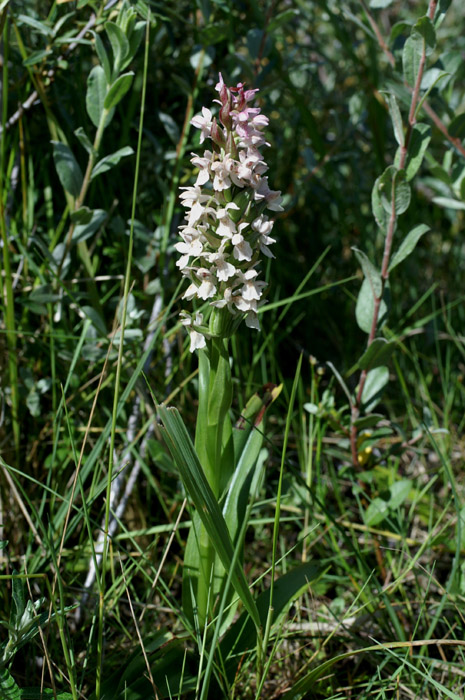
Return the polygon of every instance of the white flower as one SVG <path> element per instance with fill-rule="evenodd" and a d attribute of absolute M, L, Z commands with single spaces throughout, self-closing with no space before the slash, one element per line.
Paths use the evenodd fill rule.
<path fill-rule="evenodd" d="M 236 268 L 231 263 L 227 262 L 224 251 L 225 250 L 221 247 L 216 253 L 212 253 L 208 255 L 207 260 L 215 265 L 215 269 L 216 275 L 219 281 L 227 281 L 231 277 L 233 277 L 236 273 Z"/>
<path fill-rule="evenodd" d="M 253 328 L 257 330 L 260 330 L 260 326 L 258 316 L 256 312 L 254 311 L 249 311 L 245 319 L 245 322 L 248 327 Z"/>
<path fill-rule="evenodd" d="M 248 242 L 244 239 L 243 235 L 239 232 L 232 236 L 231 241 L 234 247 L 233 254 L 235 258 L 239 261 L 251 261 L 253 254 L 252 248 Z M 239 231 L 244 230 L 242 229 L 249 225 L 246 222 L 245 227 L 243 223 L 239 225 Z"/>
<path fill-rule="evenodd" d="M 255 279 L 259 273 L 254 269 L 248 269 L 245 273 L 239 272 L 238 276 L 243 285 L 241 292 L 242 299 L 246 301 L 259 300 L 261 296 L 262 290 L 266 285 L 266 283 Z"/>
<path fill-rule="evenodd" d="M 201 280 L 201 284 L 197 289 L 197 296 L 201 299 L 205 300 L 214 296 L 216 290 L 215 279 L 212 273 L 206 268 L 200 268 L 195 271 L 196 276 Z"/>
<path fill-rule="evenodd" d="M 202 116 L 198 115 L 193 117 L 190 123 L 195 127 L 201 129 L 200 140 L 201 145 L 207 136 L 208 138 L 211 134 L 212 120 L 212 113 L 208 108 L 204 107 L 202 109 Z"/>
<path fill-rule="evenodd" d="M 214 174 L 213 185 L 213 189 L 218 192 L 227 189 L 231 188 L 230 169 L 231 165 L 229 161 L 216 161 L 211 165 L 211 169 Z"/>

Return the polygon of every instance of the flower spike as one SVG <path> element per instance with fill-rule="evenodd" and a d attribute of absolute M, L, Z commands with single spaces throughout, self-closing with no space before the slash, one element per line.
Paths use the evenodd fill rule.
<path fill-rule="evenodd" d="M 186 215 L 187 223 L 180 227 L 181 242 L 176 244 L 176 250 L 182 255 L 176 264 L 191 283 L 182 298 L 189 300 L 197 298 L 208 302 L 210 308 L 204 326 L 202 314 L 181 312 L 182 322 L 190 333 L 190 351 L 204 347 L 208 337 L 229 336 L 244 317 L 247 327 L 259 329 L 257 311 L 265 302 L 263 294 L 266 283 L 258 279 L 260 254 L 273 258 L 269 246 L 276 241 L 270 235 L 274 222 L 264 213 L 267 209 L 273 212 L 283 211 L 280 192 L 270 190 L 266 173 L 268 167 L 260 151 L 267 144 L 262 131 L 268 124 L 268 118 L 261 114 L 260 108 L 248 106 L 259 90 L 255 89 L 246 90 L 243 82 L 228 88 L 220 72 L 216 89 L 220 98 L 219 122 L 209 108 L 203 107 L 201 113 L 193 117 L 191 124 L 200 130 L 200 144 L 209 138 L 213 145 L 200 156 L 193 154 L 191 161 L 199 170 L 195 185 L 182 188 L 181 203 L 187 210 Z"/>

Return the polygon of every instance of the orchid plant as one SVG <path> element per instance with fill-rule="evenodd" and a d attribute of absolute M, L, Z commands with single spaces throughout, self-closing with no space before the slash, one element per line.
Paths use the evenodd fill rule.
<path fill-rule="evenodd" d="M 187 211 L 185 223 L 180 226 L 181 241 L 175 245 L 180 255 L 177 266 L 190 283 L 182 299 L 190 301 L 196 299 L 203 304 L 201 309 L 181 312 L 181 318 L 190 335 L 190 350 L 199 352 L 199 400 L 195 439 L 195 451 L 201 470 L 194 481 L 205 479 L 204 496 L 219 507 L 226 527 L 225 534 L 236 552 L 241 550 L 245 529 L 241 528 L 249 495 L 258 484 L 257 460 L 262 442 L 262 425 L 264 409 L 279 394 L 279 388 L 267 385 L 262 395 L 251 397 L 235 427 L 231 421 L 232 390 L 231 365 L 228 342 L 244 318 L 248 327 L 259 329 L 258 311 L 264 303 L 265 281 L 260 278 L 260 256 L 273 257 L 269 247 L 275 240 L 270 236 L 274 223 L 265 212 L 282 212 L 281 193 L 270 189 L 266 174 L 268 167 L 260 150 L 267 145 L 263 130 L 269 123 L 258 106 L 250 106 L 258 90 L 245 88 L 243 83 L 228 88 L 220 74 L 216 90 L 219 94 L 218 118 L 206 107 L 190 121 L 200 132 L 200 145 L 208 138 L 212 146 L 201 155 L 192 154 L 191 162 L 199 169 L 194 186 L 182 187 L 181 201 Z M 225 589 L 230 560 L 221 555 L 206 522 L 202 497 L 196 503 L 182 465 L 178 463 L 182 479 L 197 508 L 188 540 L 184 561 L 183 607 L 188 616 L 202 627 L 211 619 L 217 595 Z M 179 434 L 168 445 L 179 463 L 185 458 L 177 452 L 181 438 Z M 162 407 L 161 416 L 170 439 L 169 413 Z"/>

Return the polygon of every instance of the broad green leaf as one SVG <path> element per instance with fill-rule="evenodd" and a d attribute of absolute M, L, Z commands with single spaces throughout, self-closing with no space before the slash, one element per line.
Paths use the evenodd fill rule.
<path fill-rule="evenodd" d="M 109 58 L 103 43 L 98 33 L 96 32 L 92 32 L 95 42 L 95 46 L 98 57 L 100 62 L 103 69 L 107 84 L 110 85 L 111 81 L 111 68 Z"/>
<path fill-rule="evenodd" d="M 121 100 L 128 91 L 131 85 L 134 74 L 132 71 L 119 76 L 109 89 L 104 100 L 104 108 L 109 111 L 115 107 Z"/>
<path fill-rule="evenodd" d="M 88 154 L 91 155 L 94 149 L 92 144 L 90 140 L 82 127 L 78 127 L 74 132 L 74 133 L 83 147 L 84 147 Z"/>
<path fill-rule="evenodd" d="M 192 500 L 214 547 L 226 570 L 230 571 L 233 564 L 234 554 L 234 548 L 229 535 L 225 521 L 217 501 L 208 483 L 187 430 L 177 409 L 159 405 L 158 410 L 165 429 L 165 437 L 170 451 L 176 463 L 185 488 Z M 256 625 L 260 626 L 260 620 L 257 608 L 251 594 L 242 568 L 236 564 L 232 576 L 232 582 L 236 591 Z"/>
<path fill-rule="evenodd" d="M 390 357 L 396 346 L 396 341 L 388 341 L 383 338 L 375 338 L 358 362 L 360 368 L 368 371 L 385 363 Z"/>
<path fill-rule="evenodd" d="M 393 0 L 370 0 L 369 6 L 373 9 L 383 9 L 388 7 L 392 4 Z"/>
<path fill-rule="evenodd" d="M 111 21 L 107 21 L 105 25 L 105 30 L 109 38 L 112 47 L 113 57 L 113 71 L 112 75 L 115 76 L 120 72 L 122 65 L 129 51 L 129 42 L 122 30 L 118 25 Z"/>
<path fill-rule="evenodd" d="M 399 145 L 403 146 L 405 142 L 404 131 L 401 114 L 396 97 L 392 94 L 389 93 L 387 97 L 388 97 L 388 104 L 395 137 Z"/>
<path fill-rule="evenodd" d="M 421 237 L 431 228 L 424 224 L 420 224 L 410 231 L 404 239 L 398 249 L 394 254 L 389 265 L 389 272 L 391 271 L 406 258 L 412 253 Z"/>
<path fill-rule="evenodd" d="M 273 593 L 273 607 L 272 624 L 276 625 L 287 610 L 290 604 L 306 591 L 312 583 L 324 573 L 324 569 L 311 561 L 296 567 L 275 581 Z M 225 662 L 225 669 L 230 681 L 234 679 L 242 659 L 247 650 L 255 648 L 256 642 L 256 630 L 249 615 L 245 611 L 229 630 L 220 644 L 221 655 Z M 262 627 L 264 628 L 268 617 L 269 609 L 269 590 L 265 590 L 257 599 L 257 606 Z"/>
<path fill-rule="evenodd" d="M 21 695 L 20 690 L 14 679 L 6 668 L 0 668 L 0 697 L 4 700 L 21 700 Z"/>
<path fill-rule="evenodd" d="M 102 67 L 97 65 L 91 71 L 88 77 L 86 97 L 86 107 L 90 118 L 95 127 L 98 127 L 103 113 L 105 97 L 107 92 L 107 83 L 104 70 Z"/>
<path fill-rule="evenodd" d="M 429 17 L 425 15 L 418 20 L 413 27 L 412 32 L 412 37 L 421 37 L 423 44 L 420 50 L 420 42 L 418 42 L 417 49 L 421 54 L 424 50 L 426 56 L 431 55 L 436 45 L 436 36 L 434 26 Z"/>
<path fill-rule="evenodd" d="M 380 420 L 384 419 L 386 417 L 382 414 L 369 414 L 371 415 L 360 417 L 354 421 L 354 424 L 358 431 L 359 431 L 376 426 Z"/>
<path fill-rule="evenodd" d="M 121 159 L 134 153 L 132 147 L 126 146 L 111 154 L 105 157 L 98 162 L 97 162 L 92 171 L 91 180 L 103 173 L 107 171 L 119 163 Z"/>
<path fill-rule="evenodd" d="M 388 502 L 381 498 L 377 497 L 372 500 L 372 501 L 364 513 L 363 516 L 365 524 L 370 527 L 374 527 L 384 520 L 387 515 L 389 511 L 389 507 Z"/>
<path fill-rule="evenodd" d="M 70 217 L 73 222 L 80 225 L 89 223 L 92 219 L 93 211 L 87 207 L 84 206 L 70 213 Z"/>
<path fill-rule="evenodd" d="M 423 55 L 429 56 L 435 48 L 436 40 L 434 27 L 430 19 L 426 16 L 419 19 L 412 28 L 411 33 L 404 45 L 403 56 L 403 66 L 404 78 L 407 83 L 413 87 L 416 82 L 421 61 Z"/>
<path fill-rule="evenodd" d="M 82 187 L 83 177 L 81 169 L 74 156 L 70 148 L 66 144 L 52 140 L 53 148 L 53 156 L 56 169 L 61 183 L 64 189 L 74 197 L 78 196 Z"/>
<path fill-rule="evenodd" d="M 103 210 L 96 209 L 92 213 L 92 218 L 88 223 L 76 226 L 73 233 L 72 240 L 77 243 L 87 239 L 94 235 L 99 228 L 103 225 L 107 218 L 107 213 Z"/>
<path fill-rule="evenodd" d="M 413 485 L 413 481 L 409 479 L 401 479 L 392 484 L 389 489 L 390 493 L 390 497 L 388 502 L 390 509 L 396 509 L 402 505 L 408 497 Z"/>
<path fill-rule="evenodd" d="M 418 171 L 421 165 L 427 148 L 431 138 L 431 128 L 427 125 L 423 123 L 416 123 L 412 130 L 410 142 L 408 148 L 405 172 L 406 181 L 410 181 Z M 408 195 L 410 198 L 410 190 Z"/>
<path fill-rule="evenodd" d="M 412 87 L 414 87 L 417 77 L 421 60 L 421 54 L 418 53 L 418 45 L 423 46 L 423 40 L 410 36 L 409 36 L 405 42 L 403 50 L 402 60 L 403 66 L 403 76 L 406 83 Z"/>
<path fill-rule="evenodd" d="M 369 280 L 366 277 L 363 281 L 357 300 L 355 312 L 357 324 L 361 330 L 368 334 L 370 333 L 372 325 L 375 304 L 373 290 Z M 384 309 L 380 309 L 380 311 L 385 311 Z"/>
<path fill-rule="evenodd" d="M 369 371 L 363 389 L 361 401 L 362 403 L 363 411 L 367 413 L 371 412 L 381 399 L 383 390 L 389 380 L 389 369 L 385 366 L 381 366 Z"/>
<path fill-rule="evenodd" d="M 396 216 L 398 216 L 406 211 L 410 203 L 410 197 L 411 195 L 410 188 L 406 181 L 405 170 L 399 170 L 393 166 L 389 166 L 377 181 L 379 197 L 386 214 L 392 215 L 393 203 Z"/>

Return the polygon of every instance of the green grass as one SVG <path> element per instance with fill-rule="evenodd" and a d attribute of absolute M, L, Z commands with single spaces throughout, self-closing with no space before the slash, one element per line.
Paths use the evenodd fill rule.
<path fill-rule="evenodd" d="M 26 1 L 0 4 L 3 43 L 0 160 L 1 305 L 0 616 L 0 697 L 113 699 L 160 698 L 358 698 L 462 698 L 464 693 L 465 499 L 463 284 L 464 156 L 459 106 L 464 99 L 460 2 L 451 3 L 427 65 L 450 73 L 427 97 L 449 137 L 423 111 L 418 118 L 433 127 L 427 156 L 413 182 L 409 209 L 399 220 L 394 247 L 420 222 L 431 226 L 414 251 L 390 276 L 391 312 L 381 334 L 398 342 L 388 363 L 389 381 L 373 412 L 380 415 L 358 431 L 359 464 L 351 464 L 349 400 L 359 381 L 356 365 L 367 344 L 353 314 L 362 279 L 352 247 L 360 248 L 379 265 L 385 241 L 370 212 L 373 182 L 394 159 L 397 146 L 382 91 L 396 92 L 404 119 L 409 105 L 401 74 L 402 36 L 389 38 L 396 21 L 414 22 L 427 11 L 427 3 L 386 3 L 386 10 L 327 0 L 284 2 L 133 2 L 136 20 L 150 23 L 124 72 L 135 72 L 129 90 L 116 105 L 113 119 L 100 130 L 86 110 L 87 78 L 99 60 L 92 33 L 69 45 L 89 21 L 114 59 L 104 23 L 121 21 L 122 2 L 108 9 L 94 0 L 61 4 Z M 278 240 L 266 272 L 270 284 L 258 334 L 242 327 L 232 341 L 233 417 L 236 421 L 251 395 L 269 382 L 284 388 L 267 412 L 254 496 L 245 506 L 244 578 L 234 569 L 241 553 L 227 542 L 231 590 L 247 581 L 252 602 L 241 593 L 258 626 L 248 619 L 245 605 L 224 593 L 204 631 L 182 608 L 182 561 L 195 510 L 165 441 L 154 400 L 176 406 L 191 437 L 195 433 L 199 374 L 178 317 L 183 290 L 175 263 L 176 230 L 183 217 L 177 189 L 194 181 L 189 154 L 199 147 L 189 119 L 211 100 L 218 73 L 260 89 L 261 108 L 270 117 L 269 180 L 284 193 L 286 209 L 275 225 Z M 84 177 L 77 190 L 56 170 L 52 140 L 68 146 L 82 174 L 97 160 L 130 146 L 134 152 L 94 179 Z M 397 67 L 381 48 L 366 11 L 377 24 Z M 18 117 L 16 110 L 36 90 L 38 95 Z M 80 126 L 100 153 L 86 150 Z"/>

